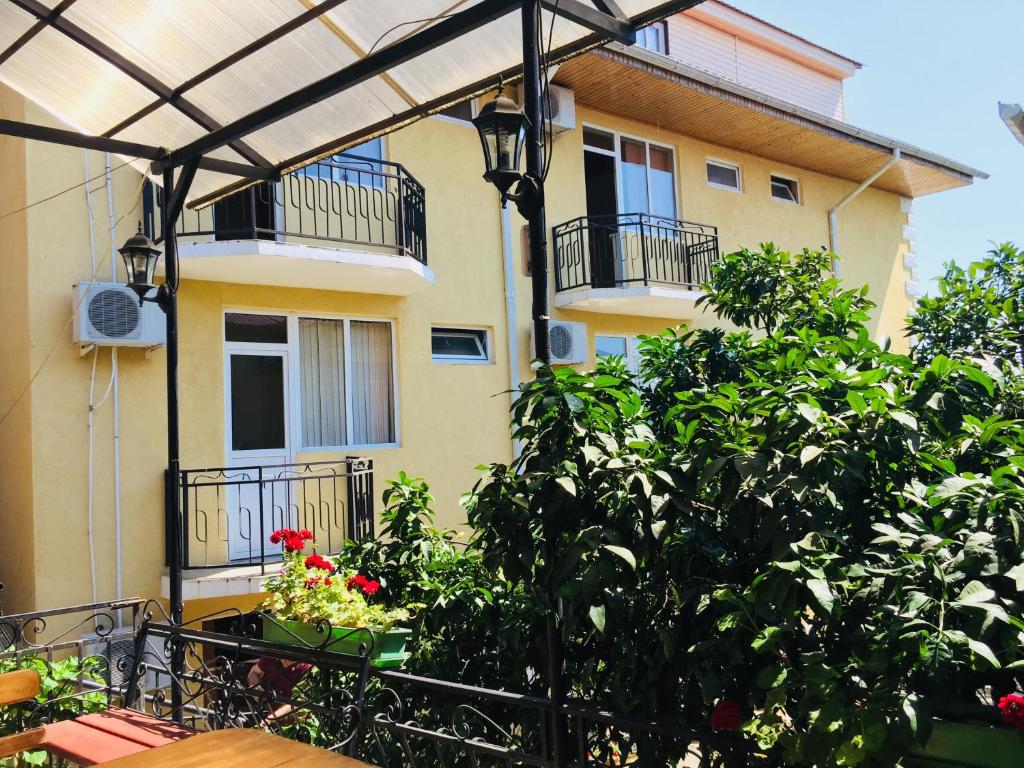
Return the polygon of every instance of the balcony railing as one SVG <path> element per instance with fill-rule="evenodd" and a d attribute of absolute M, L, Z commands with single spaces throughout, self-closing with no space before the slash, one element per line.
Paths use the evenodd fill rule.
<path fill-rule="evenodd" d="M 177 223 L 178 241 L 266 240 L 315 245 L 343 244 L 364 246 L 410 256 L 423 264 L 427 264 L 425 202 L 425 188 L 401 164 L 342 153 L 318 162 L 283 177 L 279 183 L 266 182 L 252 186 L 201 210 L 184 210 Z M 151 204 L 147 218 L 152 236 L 159 236 L 159 217 L 153 217 Z M 155 204 L 158 209 L 163 203 L 158 189 Z"/>
<path fill-rule="evenodd" d="M 204 569 L 259 565 L 262 569 L 281 560 L 281 546 L 268 543 L 271 532 L 282 528 L 307 529 L 313 533 L 313 542 L 321 554 L 337 554 L 347 540 L 360 540 L 374 536 L 373 467 L 371 458 L 349 458 L 342 461 L 182 470 L 179 477 L 184 547 L 184 565 L 186 569 Z"/>
<path fill-rule="evenodd" d="M 719 255 L 717 227 L 638 213 L 611 216 L 586 216 L 577 218 L 554 227 L 553 232 L 556 272 L 556 291 L 564 291 L 584 287 L 602 288 L 658 285 L 696 290 L 710 279 L 711 266 Z"/>

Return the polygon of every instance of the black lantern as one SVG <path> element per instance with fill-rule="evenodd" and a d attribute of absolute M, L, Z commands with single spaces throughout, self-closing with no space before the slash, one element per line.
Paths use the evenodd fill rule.
<path fill-rule="evenodd" d="M 128 287 L 132 288 L 139 296 L 141 303 L 149 292 L 156 288 L 154 280 L 156 266 L 161 252 L 149 238 L 142 231 L 142 227 L 140 222 L 138 232 L 127 240 L 119 250 L 123 258 L 128 276 Z"/>
<path fill-rule="evenodd" d="M 509 195 L 508 190 L 522 177 L 519 171 L 520 157 L 529 120 L 511 99 L 500 93 L 494 100 L 483 106 L 473 122 L 480 136 L 485 162 L 484 178 L 495 185 L 501 193 L 503 206 Z"/>

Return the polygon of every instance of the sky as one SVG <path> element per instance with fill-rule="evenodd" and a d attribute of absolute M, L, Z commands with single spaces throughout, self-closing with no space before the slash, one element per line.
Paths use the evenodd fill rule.
<path fill-rule="evenodd" d="M 934 152 L 990 174 L 988 180 L 977 180 L 973 185 L 916 199 L 913 206 L 921 288 L 934 294 L 936 280 L 949 260 L 965 265 L 982 257 L 994 242 L 1013 242 L 1024 248 L 1024 149 L 998 116 L 998 101 L 1024 104 L 1024 0 L 727 0 L 732 5 L 863 64 L 863 68 L 845 82 L 846 121 Z"/>

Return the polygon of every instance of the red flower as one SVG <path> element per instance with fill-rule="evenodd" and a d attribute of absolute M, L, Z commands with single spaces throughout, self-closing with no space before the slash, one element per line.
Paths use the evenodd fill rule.
<path fill-rule="evenodd" d="M 325 570 L 331 572 L 335 571 L 331 563 L 319 554 L 314 553 L 306 558 L 304 562 L 305 567 Z"/>
<path fill-rule="evenodd" d="M 321 582 L 319 575 L 314 577 L 310 577 L 305 580 L 305 588 L 310 589 L 317 587 Z"/>
<path fill-rule="evenodd" d="M 269 539 L 271 543 L 276 544 L 280 543 L 282 539 L 282 534 L 285 532 L 281 530 L 276 530 L 270 535 Z"/>
<path fill-rule="evenodd" d="M 350 590 L 356 590 L 360 591 L 370 598 L 379 591 L 381 586 L 379 581 L 375 580 L 371 580 L 361 574 L 357 574 L 347 580 L 346 585 Z"/>
<path fill-rule="evenodd" d="M 303 529 L 297 532 L 301 538 L 305 540 L 312 540 L 314 537 L 312 532 L 306 529 Z"/>
<path fill-rule="evenodd" d="M 323 582 L 325 586 L 331 586 L 332 582 L 332 581 L 329 577 L 325 577 L 327 578 L 324 578 Z"/>
<path fill-rule="evenodd" d="M 709 719 L 709 723 L 712 729 L 718 731 L 731 731 L 739 729 L 742 724 L 743 720 L 739 704 L 733 701 L 725 700 L 720 700 L 713 709 Z"/>
<path fill-rule="evenodd" d="M 1009 694 L 1002 697 L 997 704 L 1000 711 L 1004 722 L 1012 726 L 1021 733 L 1024 733 L 1024 696 L 1017 694 Z"/>
<path fill-rule="evenodd" d="M 269 538 L 270 542 L 275 544 L 283 542 L 285 551 L 290 553 L 299 552 L 305 547 L 305 541 L 312 538 L 312 533 L 305 530 L 299 531 L 292 529 L 280 529 L 273 532 Z"/>

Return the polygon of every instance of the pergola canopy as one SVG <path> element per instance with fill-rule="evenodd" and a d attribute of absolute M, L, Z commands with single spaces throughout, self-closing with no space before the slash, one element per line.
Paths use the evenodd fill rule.
<path fill-rule="evenodd" d="M 9 0 L 0 5 L 0 80 L 45 108 L 78 134 L 132 143 L 116 149 L 143 171 L 153 160 L 166 167 L 201 155 L 204 159 L 186 197 L 191 204 L 204 204 L 257 178 L 270 178 L 399 127 L 494 86 L 499 76 L 514 77 L 522 72 L 521 0 L 182 0 Z M 543 0 L 542 43 L 552 63 L 614 39 L 627 39 L 630 30 L 696 4 L 699 0 Z M 0 132 L 41 138 L 7 121 Z"/>

